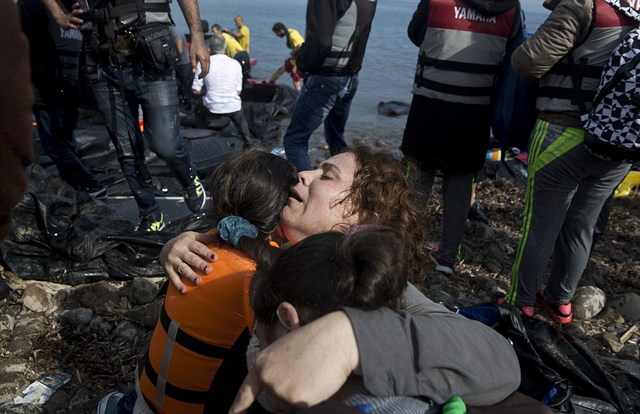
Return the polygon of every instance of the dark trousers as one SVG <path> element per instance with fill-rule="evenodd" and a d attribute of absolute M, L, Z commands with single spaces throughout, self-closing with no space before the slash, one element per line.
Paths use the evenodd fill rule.
<path fill-rule="evenodd" d="M 250 143 L 250 139 L 251 135 L 249 129 L 248 124 L 242 110 L 234 112 L 221 114 L 217 114 L 210 112 L 199 100 L 196 110 L 197 114 L 204 118 L 205 122 L 227 118 L 233 123 L 238 130 L 242 141 L 246 144 Z"/>
<path fill-rule="evenodd" d="M 59 81 L 51 77 L 41 78 L 34 74 L 33 79 L 39 98 L 33 108 L 34 116 L 36 120 L 38 133 L 43 149 L 56 165 L 61 178 L 80 191 L 94 191 L 102 187 L 93 174 L 85 165 L 77 155 L 75 146 L 74 131 L 77 125 L 80 101 L 79 86 L 77 82 L 69 80 Z"/>
<path fill-rule="evenodd" d="M 102 115 L 112 141 L 116 149 L 122 170 L 136 200 L 142 218 L 158 218 L 161 209 L 155 198 L 153 185 L 145 165 L 145 139 L 148 143 L 149 149 L 157 154 L 167 165 L 181 186 L 185 188 L 192 184 L 196 172 L 180 132 L 178 92 L 174 69 L 169 70 L 164 76 L 148 76 L 138 67 L 124 67 L 120 69 L 110 65 L 100 65 L 97 78 L 92 84 L 98 108 Z M 138 119 L 138 106 L 142 108 L 144 123 L 144 136 L 140 130 Z"/>

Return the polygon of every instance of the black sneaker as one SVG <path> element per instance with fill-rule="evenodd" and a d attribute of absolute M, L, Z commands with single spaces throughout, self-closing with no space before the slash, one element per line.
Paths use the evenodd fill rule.
<path fill-rule="evenodd" d="M 206 195 L 204 187 L 201 183 L 199 178 L 195 176 L 191 184 L 184 189 L 184 194 L 183 196 L 186 204 L 191 211 L 195 213 L 201 210 L 204 206 L 206 202 Z"/>
<path fill-rule="evenodd" d="M 472 221 L 481 222 L 490 225 L 491 221 L 483 212 L 480 205 L 478 201 L 475 201 L 469 209 L 467 218 Z"/>
<path fill-rule="evenodd" d="M 137 226 L 135 226 L 134 231 L 139 232 L 147 232 L 160 231 L 165 228 L 165 224 L 163 219 L 163 215 L 161 212 L 159 219 L 149 218 L 142 218 Z"/>

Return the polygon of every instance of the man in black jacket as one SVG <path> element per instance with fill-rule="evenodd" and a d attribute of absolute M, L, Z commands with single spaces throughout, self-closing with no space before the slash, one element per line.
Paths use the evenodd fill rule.
<path fill-rule="evenodd" d="M 308 153 L 308 141 L 315 129 L 324 121 L 325 127 L 325 138 L 332 156 L 347 147 L 343 134 L 351 103 L 357 90 L 358 77 L 377 4 L 377 0 L 308 0 L 306 19 L 306 40 L 293 57 L 300 72 L 305 73 L 304 86 L 296 102 L 291 121 L 284 138 L 284 145 L 287 158 L 300 172 L 311 168 Z"/>

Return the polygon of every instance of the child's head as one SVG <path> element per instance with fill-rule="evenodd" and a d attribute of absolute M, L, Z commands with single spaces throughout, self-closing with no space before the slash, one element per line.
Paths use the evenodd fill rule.
<path fill-rule="evenodd" d="M 274 232 L 279 222 L 281 212 L 290 194 L 290 189 L 297 181 L 296 169 L 282 158 L 266 152 L 250 149 L 234 155 L 228 158 L 214 170 L 210 186 L 211 202 L 210 212 L 216 222 L 228 216 L 240 216 L 256 227 L 262 239 Z"/>
<path fill-rule="evenodd" d="M 409 268 L 408 251 L 399 232 L 391 228 L 380 226 L 362 226 L 353 229 L 346 233 L 332 232 L 317 234 L 304 239 L 283 252 L 270 267 L 260 266 L 252 281 L 250 295 L 261 343 L 267 345 L 287 331 L 298 327 L 344 306 L 370 310 L 382 307 L 398 308 L 401 304 L 402 293 L 406 286 Z"/>

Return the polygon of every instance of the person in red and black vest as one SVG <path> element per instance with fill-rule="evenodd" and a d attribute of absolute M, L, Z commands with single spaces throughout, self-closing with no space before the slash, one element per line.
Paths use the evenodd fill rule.
<path fill-rule="evenodd" d="M 430 253 L 439 273 L 452 274 L 462 240 L 471 197 L 474 174 L 483 167 L 490 138 L 491 98 L 494 79 L 502 63 L 507 43 L 521 29 L 520 6 L 518 0 L 487 1 L 483 0 L 421 0 L 408 27 L 409 39 L 420 48 L 413 89 L 413 98 L 408 116 L 401 149 L 405 155 L 417 160 L 422 177 L 422 190 L 429 196 L 437 170 L 443 173 L 444 216 L 442 238 L 439 247 Z"/>

